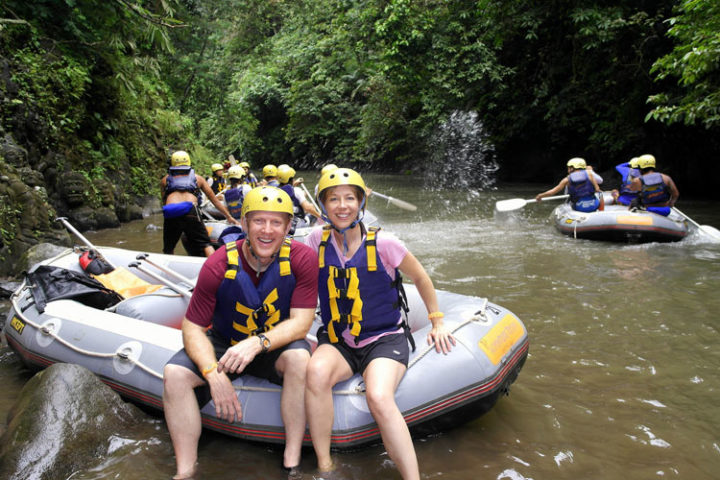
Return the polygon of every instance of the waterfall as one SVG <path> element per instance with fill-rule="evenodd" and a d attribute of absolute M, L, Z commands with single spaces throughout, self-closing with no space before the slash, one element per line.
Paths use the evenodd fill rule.
<path fill-rule="evenodd" d="M 495 146 L 489 142 L 488 136 L 482 123 L 477 117 L 477 112 L 469 111 L 455 111 L 450 116 L 439 128 L 430 141 L 430 154 L 424 169 L 425 184 L 427 188 L 435 189 L 442 188 L 462 188 L 485 189 L 492 187 L 496 180 L 496 173 L 499 167 L 495 159 Z"/>

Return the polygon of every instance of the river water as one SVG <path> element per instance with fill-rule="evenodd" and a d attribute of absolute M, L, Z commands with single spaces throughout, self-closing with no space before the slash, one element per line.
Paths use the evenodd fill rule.
<path fill-rule="evenodd" d="M 554 203 L 533 204 L 502 218 L 494 216 L 495 201 L 515 197 L 530 198 L 548 186 L 502 186 L 490 191 L 427 191 L 410 176 L 366 175 L 366 183 L 378 191 L 424 207 L 413 213 L 401 210 L 376 197 L 369 200 L 369 208 L 379 217 L 384 228 L 397 234 L 426 267 L 437 288 L 484 297 L 513 311 L 528 326 L 531 354 L 507 398 L 502 398 L 488 415 L 454 430 L 415 442 L 423 479 L 602 479 L 645 480 L 651 478 L 716 479 L 720 470 L 720 377 L 720 244 L 708 244 L 691 237 L 679 243 L 632 245 L 576 240 L 560 235 L 548 221 Z M 131 439 L 102 463 L 75 474 L 72 479 L 125 479 L 168 478 L 173 470 L 173 451 L 161 416 L 148 421 L 147 438 Z M 205 432 L 199 452 L 203 479 L 280 479 L 281 450 Z M 115 229 L 85 234 L 93 243 L 156 252 L 162 251 L 162 217 L 157 214 Z M 336 456 L 349 479 L 399 479 L 381 445 Z M 0 416 L 6 414 L 29 375 L 6 348 L 0 352 Z M 720 211 L 716 203 L 681 201 L 680 208 L 698 222 L 720 227 Z M 315 457 L 309 449 L 303 459 L 305 478 L 311 479 Z M 135 458 L 153 458 L 142 467 Z"/>

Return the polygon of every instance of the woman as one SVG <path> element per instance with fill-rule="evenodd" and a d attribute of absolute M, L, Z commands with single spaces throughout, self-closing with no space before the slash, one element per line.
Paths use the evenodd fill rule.
<path fill-rule="evenodd" d="M 323 326 L 318 333 L 318 345 L 309 362 L 306 383 L 306 406 L 309 428 L 321 473 L 334 469 L 330 453 L 331 435 L 334 416 L 332 390 L 334 385 L 349 378 L 357 372 L 362 373 L 366 387 L 366 398 L 370 411 L 377 423 L 386 449 L 405 480 L 419 478 L 418 462 L 407 425 L 394 399 L 394 394 L 407 368 L 409 353 L 408 336 L 401 312 L 401 272 L 410 278 L 416 286 L 427 308 L 433 327 L 427 338 L 428 344 L 434 344 L 438 352 L 448 353 L 456 341 L 444 326 L 432 281 L 420 263 L 396 238 L 374 228 L 366 229 L 362 222 L 366 198 L 366 187 L 360 175 L 351 169 L 339 168 L 323 175 L 319 182 L 318 202 L 327 225 L 311 234 L 307 243 L 319 253 L 320 276 L 318 281 L 321 313 Z"/>

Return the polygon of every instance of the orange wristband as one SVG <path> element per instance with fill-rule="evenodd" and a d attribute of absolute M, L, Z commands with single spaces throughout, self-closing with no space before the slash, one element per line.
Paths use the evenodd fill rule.
<path fill-rule="evenodd" d="M 444 318 L 444 313 L 439 311 L 435 311 L 437 312 L 433 312 L 428 315 L 428 319 L 431 320 L 439 318 Z"/>
<path fill-rule="evenodd" d="M 215 362 L 214 363 L 203 369 L 202 372 L 203 377 L 206 378 L 208 374 L 210 374 L 212 371 L 217 369 L 219 363 Z"/>

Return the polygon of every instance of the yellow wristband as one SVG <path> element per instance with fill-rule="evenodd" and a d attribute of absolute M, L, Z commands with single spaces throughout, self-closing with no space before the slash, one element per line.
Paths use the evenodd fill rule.
<path fill-rule="evenodd" d="M 202 372 L 203 377 L 206 378 L 208 374 L 217 369 L 219 363 L 215 362 L 214 363 L 203 369 Z"/>
<path fill-rule="evenodd" d="M 438 318 L 444 318 L 444 313 L 439 311 L 435 311 L 437 312 L 433 312 L 428 315 L 428 319 L 430 320 Z"/>

